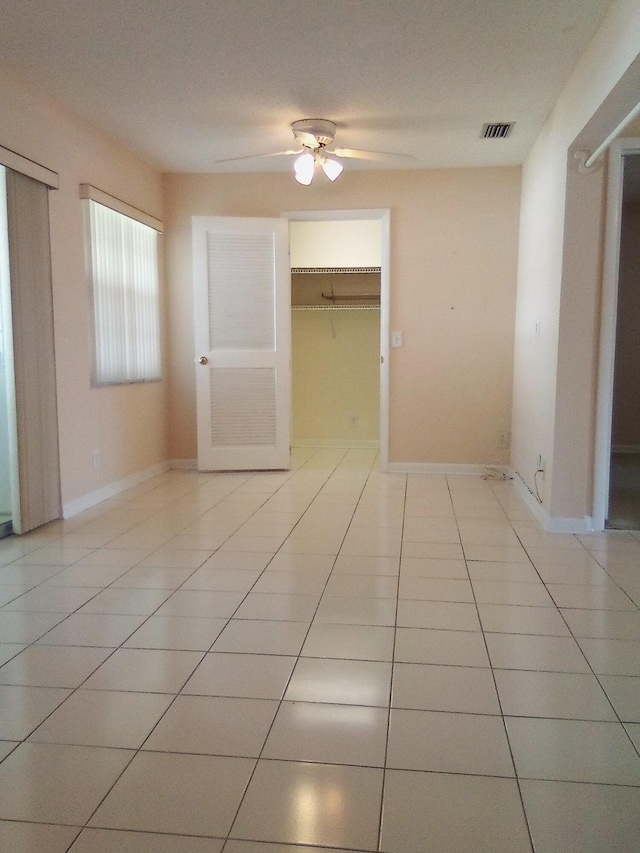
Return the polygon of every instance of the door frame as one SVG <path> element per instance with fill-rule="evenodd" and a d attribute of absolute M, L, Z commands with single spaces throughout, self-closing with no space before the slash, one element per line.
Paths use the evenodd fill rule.
<path fill-rule="evenodd" d="M 624 157 L 630 154 L 640 155 L 640 138 L 618 139 L 612 144 L 609 153 L 605 230 L 599 360 L 598 371 L 594 472 L 594 495 L 592 521 L 593 530 L 604 531 L 609 503 L 614 377 L 620 249 L 622 214 L 623 180 Z"/>
<path fill-rule="evenodd" d="M 379 416 L 380 470 L 386 473 L 389 469 L 389 359 L 390 337 L 390 209 L 375 209 L 312 210 L 283 212 L 281 216 L 291 221 L 312 221 L 369 220 L 379 221 L 381 226 L 381 281 L 380 346 L 380 411 Z"/>

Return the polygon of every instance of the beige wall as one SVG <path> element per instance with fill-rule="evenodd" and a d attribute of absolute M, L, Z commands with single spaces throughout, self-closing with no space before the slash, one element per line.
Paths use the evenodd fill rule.
<path fill-rule="evenodd" d="M 90 336 L 88 294 L 85 273 L 82 208 L 77 187 L 84 181 L 162 219 L 162 185 L 159 173 L 124 148 L 78 120 L 51 101 L 34 92 L 15 77 L 0 68 L 0 144 L 59 173 L 61 189 L 50 192 L 50 212 L 62 498 L 64 505 L 167 460 L 165 392 L 164 382 L 94 389 L 90 388 Z M 102 466 L 94 472 L 91 455 L 98 448 Z"/>
<path fill-rule="evenodd" d="M 391 212 L 391 328 L 404 331 L 404 348 L 390 351 L 390 462 L 461 463 L 508 462 L 509 452 L 495 449 L 497 434 L 510 426 L 516 263 L 520 176 L 518 167 L 428 171 L 346 171 L 336 183 L 299 187 L 290 173 L 227 175 L 165 175 L 165 218 L 167 222 L 167 273 L 170 286 L 171 344 L 170 455 L 175 458 L 196 458 L 196 434 L 191 267 L 191 215 L 277 216 L 284 211 L 390 208 Z"/>
<path fill-rule="evenodd" d="M 292 310 L 292 371 L 293 421 L 292 435 L 294 442 L 344 443 L 375 442 L 379 441 L 380 329 L 380 310 L 341 310 Z"/>
<path fill-rule="evenodd" d="M 598 332 L 605 176 L 602 168 L 590 174 L 580 174 L 574 155 L 575 149 L 593 150 L 637 102 L 640 69 L 628 67 L 637 58 L 640 33 L 638 2 L 614 1 L 600 29 L 574 71 L 524 165 L 523 172 L 514 376 L 513 465 L 531 487 L 538 456 L 543 455 L 547 472 L 540 482 L 544 509 L 549 517 L 580 519 L 591 514 Z"/>
<path fill-rule="evenodd" d="M 292 268 L 301 267 L 320 267 L 381 266 L 381 224 L 378 220 L 314 221 L 291 221 L 290 226 L 290 259 Z"/>

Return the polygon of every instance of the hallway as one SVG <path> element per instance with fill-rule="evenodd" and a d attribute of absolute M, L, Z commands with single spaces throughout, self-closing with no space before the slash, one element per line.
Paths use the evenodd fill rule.
<path fill-rule="evenodd" d="M 321 850 L 402 853 L 631 853 L 640 843 L 640 532 L 576 536 L 543 534 L 509 483 L 465 476 L 380 474 L 374 450 L 299 450 L 291 472 L 214 474 L 170 471 L 70 519 L 0 543 L 0 849 L 17 853 L 316 853 Z"/>

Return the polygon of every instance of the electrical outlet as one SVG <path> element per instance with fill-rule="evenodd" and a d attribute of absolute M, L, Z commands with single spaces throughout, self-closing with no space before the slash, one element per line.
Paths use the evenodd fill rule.
<path fill-rule="evenodd" d="M 355 416 L 350 416 L 350 427 L 356 429 L 359 425 L 359 421 L 358 417 L 354 415 Z"/>
<path fill-rule="evenodd" d="M 399 348 L 403 347 L 403 331 L 391 331 L 391 348 Z"/>
<path fill-rule="evenodd" d="M 93 466 L 94 470 L 95 470 L 99 469 L 100 465 L 100 454 L 98 449 L 94 449 L 93 452 L 92 456 Z"/>
<path fill-rule="evenodd" d="M 510 435 L 509 431 L 504 431 L 497 434 L 496 447 L 500 449 L 508 449 L 510 442 Z"/>

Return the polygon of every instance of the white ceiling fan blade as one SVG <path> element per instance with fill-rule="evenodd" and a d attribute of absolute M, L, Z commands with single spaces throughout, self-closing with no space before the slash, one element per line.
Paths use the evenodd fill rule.
<path fill-rule="evenodd" d="M 330 150 L 325 149 L 327 154 L 332 154 L 338 157 L 350 159 L 356 159 L 372 161 L 401 162 L 409 163 L 416 162 L 416 158 L 410 155 L 386 152 L 379 152 L 346 148 L 338 148 Z"/>
<path fill-rule="evenodd" d="M 248 155 L 238 157 L 228 158 L 213 161 L 213 165 L 229 163 L 247 160 L 267 158 L 283 156 L 290 156 L 304 153 L 304 149 L 291 149 L 277 152 L 263 153 Z"/>

